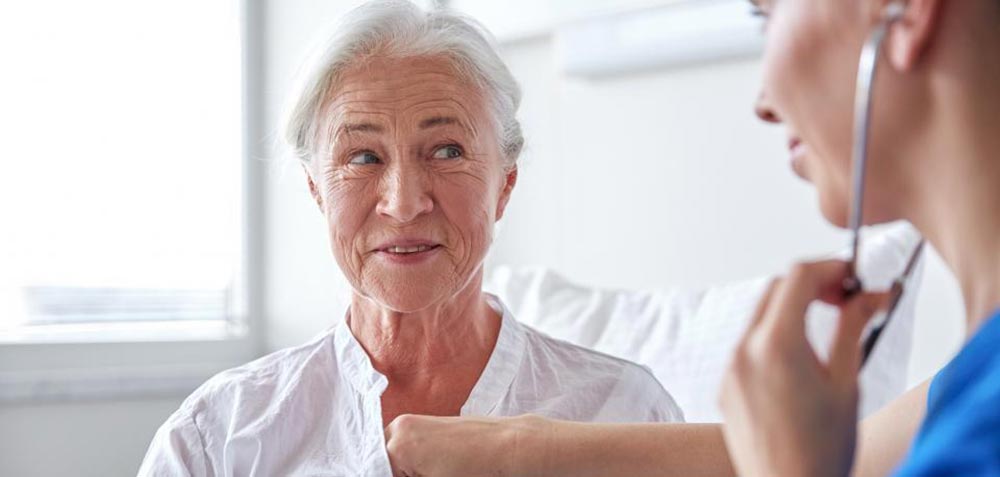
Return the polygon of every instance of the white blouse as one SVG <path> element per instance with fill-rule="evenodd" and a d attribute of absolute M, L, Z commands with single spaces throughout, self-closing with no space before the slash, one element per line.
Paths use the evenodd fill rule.
<path fill-rule="evenodd" d="M 367 355 L 344 322 L 303 345 L 282 350 L 237 368 L 221 372 L 199 387 L 157 431 L 139 471 L 139 476 L 392 476 L 385 448 L 380 398 L 388 379 L 373 368 Z M 647 368 L 543 335 L 517 322 L 499 300 L 491 296 L 491 304 L 502 311 L 502 322 L 496 345 L 483 372 L 460 411 L 462 416 L 514 416 L 529 413 L 567 420 L 601 422 L 683 422 L 682 411 Z"/>

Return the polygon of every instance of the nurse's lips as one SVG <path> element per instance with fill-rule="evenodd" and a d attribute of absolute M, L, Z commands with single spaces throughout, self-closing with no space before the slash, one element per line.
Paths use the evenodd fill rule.
<path fill-rule="evenodd" d="M 789 141 L 788 146 L 790 153 L 791 166 L 796 175 L 804 179 L 807 179 L 805 172 L 805 164 L 804 164 L 807 147 L 798 137 L 792 137 Z"/>

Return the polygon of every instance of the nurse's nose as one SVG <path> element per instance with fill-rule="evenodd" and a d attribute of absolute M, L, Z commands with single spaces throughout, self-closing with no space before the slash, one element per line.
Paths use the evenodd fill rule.
<path fill-rule="evenodd" d="M 433 210 L 434 204 L 426 171 L 422 170 L 421 166 L 410 161 L 398 160 L 390 164 L 384 178 L 380 199 L 376 209 L 377 213 L 400 223 L 408 223 Z"/>
<path fill-rule="evenodd" d="M 771 105 L 763 90 L 759 95 L 755 104 L 755 112 L 758 117 L 765 122 L 777 124 L 782 122 L 780 117 Z"/>

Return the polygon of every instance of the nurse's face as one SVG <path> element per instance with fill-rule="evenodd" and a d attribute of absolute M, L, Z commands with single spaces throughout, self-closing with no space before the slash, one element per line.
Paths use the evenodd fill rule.
<path fill-rule="evenodd" d="M 766 17 L 762 91 L 756 108 L 759 116 L 766 121 L 783 123 L 787 127 L 791 165 L 796 174 L 816 185 L 822 212 L 831 223 L 842 227 L 847 225 L 850 198 L 853 107 L 859 54 L 883 2 L 863 0 L 755 0 L 755 4 Z M 867 223 L 886 221 L 893 218 L 882 191 L 888 188 L 890 152 L 882 149 L 881 136 L 886 132 L 877 125 L 893 121 L 887 117 L 895 113 L 884 107 L 887 100 L 884 84 L 876 89 L 873 118 L 877 122 L 872 134 L 864 215 Z M 886 65 L 881 65 L 879 73 L 885 72 Z"/>
<path fill-rule="evenodd" d="M 481 265 L 491 243 L 494 222 L 501 217 L 515 181 L 517 171 L 505 165 L 482 90 L 459 77 L 447 59 L 434 57 L 398 59 L 375 57 L 346 72 L 339 79 L 324 108 L 326 139 L 311 166 L 309 185 L 326 218 L 333 255 L 358 294 L 396 312 L 415 312 L 448 299 L 466 288 L 481 271 Z"/>

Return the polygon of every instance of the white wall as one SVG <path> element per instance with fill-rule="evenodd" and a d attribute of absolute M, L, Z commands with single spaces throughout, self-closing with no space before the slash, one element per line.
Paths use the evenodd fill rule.
<path fill-rule="evenodd" d="M 0 406 L 0 475 L 14 477 L 99 477 L 134 476 L 155 430 L 178 407 L 183 396 L 166 398 L 141 399 Z"/>

